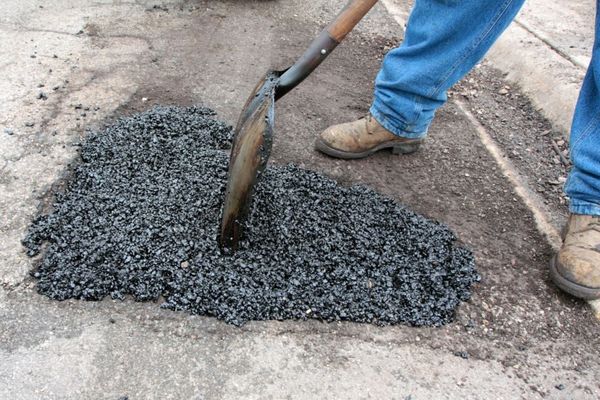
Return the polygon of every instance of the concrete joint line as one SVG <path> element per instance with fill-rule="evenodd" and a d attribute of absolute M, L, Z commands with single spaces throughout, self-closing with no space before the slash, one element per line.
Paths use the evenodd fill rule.
<path fill-rule="evenodd" d="M 548 38 L 536 32 L 530 25 L 523 21 L 517 18 L 514 22 L 526 31 L 546 45 L 553 51 L 563 58 L 567 60 L 575 66 L 585 71 L 588 66 L 575 59 L 563 51 Z"/>
<path fill-rule="evenodd" d="M 541 203 L 533 192 L 521 178 L 520 175 L 514 166 L 489 134 L 485 128 L 467 108 L 462 101 L 455 99 L 454 102 L 464 114 L 475 128 L 482 143 L 486 148 L 489 153 L 494 159 L 502 172 L 514 188 L 515 192 L 533 214 L 538 231 L 545 237 L 552 248 L 556 251 L 561 248 L 562 240 L 558 231 L 550 222 L 548 215 L 542 208 Z M 596 314 L 596 318 L 600 319 L 600 300 L 588 302 Z"/>
<path fill-rule="evenodd" d="M 523 179 L 521 179 L 520 174 L 502 150 L 495 142 L 485 128 L 467 108 L 462 101 L 455 99 L 454 102 L 466 116 L 471 124 L 474 126 L 482 143 L 498 165 L 504 176 L 508 179 L 516 193 L 521 199 L 533 214 L 538 229 L 545 237 L 554 250 L 558 250 L 561 246 L 562 240 L 558 231 L 551 223 L 547 213 L 543 211 L 541 203 L 536 197 Z"/>
<path fill-rule="evenodd" d="M 381 0 L 381 2 L 384 6 L 388 12 L 398 24 L 401 28 L 404 33 L 404 28 L 406 23 L 408 19 L 409 13 L 408 11 L 403 9 L 399 6 L 392 1 L 394 0 Z"/>

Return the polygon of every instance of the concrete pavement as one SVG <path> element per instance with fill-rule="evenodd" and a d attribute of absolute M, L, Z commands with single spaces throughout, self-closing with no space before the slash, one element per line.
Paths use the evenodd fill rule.
<path fill-rule="evenodd" d="M 24 254 L 19 242 L 30 219 L 48 203 L 48 192 L 77 155 L 77 143 L 87 128 L 100 126 L 104 121 L 158 104 L 205 104 L 217 110 L 222 119 L 232 122 L 258 77 L 270 67 L 290 64 L 344 0 L 304 2 L 152 1 L 143 2 L 65 1 L 6 1 L 0 7 L 0 70 L 7 79 L 0 81 L 0 186 L 0 397 L 19 399 L 218 399 L 261 398 L 435 399 L 598 398 L 600 377 L 598 324 L 586 305 L 561 294 L 548 281 L 545 263 L 553 250 L 537 230 L 531 213 L 480 141 L 475 126 L 452 101 L 440 113 L 425 149 L 416 155 L 400 158 L 382 154 L 353 164 L 316 155 L 309 144 L 321 128 L 366 113 L 373 78 L 385 47 L 396 40 L 399 28 L 384 7 L 379 6 L 322 68 L 279 105 L 273 159 L 275 163 L 293 162 L 326 173 L 342 182 L 367 184 L 424 214 L 448 224 L 475 253 L 483 279 L 471 301 L 459 309 L 456 322 L 442 328 L 381 327 L 299 321 L 252 323 L 238 329 L 213 319 L 160 310 L 156 304 L 104 301 L 96 303 L 51 301 L 35 293 L 35 282 L 26 274 L 34 265 Z"/>

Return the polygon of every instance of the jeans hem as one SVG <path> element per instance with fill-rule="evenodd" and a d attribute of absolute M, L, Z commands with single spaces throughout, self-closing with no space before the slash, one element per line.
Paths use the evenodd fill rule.
<path fill-rule="evenodd" d="M 375 100 L 372 105 L 370 109 L 371 114 L 377 121 L 381 125 L 386 129 L 395 135 L 404 138 L 415 139 L 419 139 L 424 138 L 427 134 L 427 128 L 423 131 L 417 132 L 411 131 L 407 129 L 408 125 L 406 124 L 400 124 L 399 126 L 396 124 L 392 124 L 389 119 L 382 110 L 385 106 L 382 106 L 379 101 Z"/>
<path fill-rule="evenodd" d="M 574 214 L 587 215 L 600 216 L 600 206 L 596 204 L 579 201 L 572 201 L 569 207 L 569 211 Z"/>

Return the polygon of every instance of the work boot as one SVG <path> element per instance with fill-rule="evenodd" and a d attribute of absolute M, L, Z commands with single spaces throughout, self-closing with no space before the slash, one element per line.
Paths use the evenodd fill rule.
<path fill-rule="evenodd" d="M 394 154 L 408 154 L 416 151 L 424 139 L 410 139 L 397 136 L 393 134 L 379 124 L 377 120 L 370 115 L 357 121 L 332 126 L 325 130 L 316 141 L 315 146 L 316 149 L 330 156 L 345 159 L 356 159 L 366 157 L 382 149 L 391 148 Z"/>
<path fill-rule="evenodd" d="M 563 232 L 563 243 L 562 247 L 551 263 L 551 276 L 556 285 L 564 291 L 576 297 L 588 300 L 600 298 L 600 216 L 595 216 L 571 214 L 568 223 Z"/>

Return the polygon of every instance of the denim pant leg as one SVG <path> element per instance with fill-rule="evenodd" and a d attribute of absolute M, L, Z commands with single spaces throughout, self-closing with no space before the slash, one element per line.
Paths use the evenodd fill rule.
<path fill-rule="evenodd" d="M 385 58 L 376 80 L 374 100 L 370 110 L 375 119 L 387 129 L 398 136 L 416 138 L 425 136 L 436 109 L 443 105 L 447 99 L 446 91 L 467 73 L 484 55 L 498 37 L 503 32 L 513 19 L 525 0 L 416 0 L 408 22 L 404 40 L 401 46 L 389 52 Z"/>
<path fill-rule="evenodd" d="M 600 216 L 600 0 L 597 1 L 595 32 L 595 43 L 593 48 L 592 57 L 577 103 L 571 130 L 570 142 L 571 156 L 573 163 L 573 167 L 566 185 L 565 190 L 570 199 L 570 212 L 577 214 L 596 215 Z"/>

